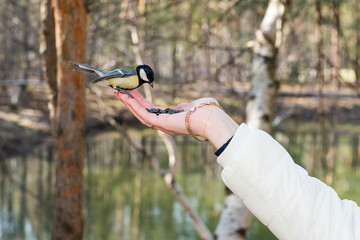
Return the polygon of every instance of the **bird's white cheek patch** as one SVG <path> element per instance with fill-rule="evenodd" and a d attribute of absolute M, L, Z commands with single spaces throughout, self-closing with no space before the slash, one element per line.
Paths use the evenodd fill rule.
<path fill-rule="evenodd" d="M 150 82 L 149 81 L 147 77 L 146 72 L 142 69 L 140 69 L 140 76 L 142 80 Z"/>

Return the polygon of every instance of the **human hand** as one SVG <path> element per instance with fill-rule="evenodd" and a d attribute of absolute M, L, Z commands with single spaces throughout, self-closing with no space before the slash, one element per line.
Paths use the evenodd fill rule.
<path fill-rule="evenodd" d="M 132 98 L 126 94 L 116 93 L 115 94 L 142 123 L 152 128 L 157 129 L 174 136 L 179 135 L 190 135 L 185 124 L 185 117 L 187 112 L 191 109 L 201 104 L 214 102 L 217 103 L 216 99 L 210 98 L 201 98 L 189 103 L 182 103 L 176 106 L 175 110 L 184 110 L 184 112 L 173 114 L 162 114 L 158 115 L 148 112 L 145 108 L 157 108 L 164 109 L 164 108 L 155 106 L 136 91 L 133 90 L 128 92 L 134 97 Z M 198 109 L 191 114 L 190 119 L 190 126 L 195 135 L 203 137 L 210 140 L 216 147 L 220 147 L 225 142 L 234 134 L 238 126 L 224 111 L 217 107 L 209 105 Z"/>

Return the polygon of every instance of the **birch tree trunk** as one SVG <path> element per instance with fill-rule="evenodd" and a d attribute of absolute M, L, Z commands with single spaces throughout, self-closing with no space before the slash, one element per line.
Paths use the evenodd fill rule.
<path fill-rule="evenodd" d="M 259 28 L 256 32 L 256 39 L 253 44 L 252 75 L 252 84 L 246 108 L 247 125 L 253 128 L 261 129 L 267 132 L 271 132 L 273 115 L 273 107 L 279 84 L 275 79 L 276 61 L 278 49 L 281 45 L 282 31 L 286 15 L 290 5 L 290 0 L 270 0 L 267 10 Z M 215 233 L 218 240 L 237 240 L 246 239 L 246 235 L 251 223 L 251 213 L 246 208 L 243 202 L 233 194 L 228 194 L 225 200 L 224 208 L 221 215 L 220 220 Z"/>
<path fill-rule="evenodd" d="M 83 220 L 82 213 L 83 191 L 83 169 L 85 153 L 85 79 L 80 78 L 80 73 L 70 70 L 68 62 L 72 60 L 74 61 L 85 62 L 86 44 L 86 33 L 88 17 L 85 4 L 83 0 L 54 0 L 55 31 L 57 56 L 57 77 L 58 97 L 56 113 L 57 132 L 57 141 L 59 156 L 56 166 L 56 176 L 54 206 L 54 215 L 52 229 L 52 239 L 82 239 L 83 235 Z"/>

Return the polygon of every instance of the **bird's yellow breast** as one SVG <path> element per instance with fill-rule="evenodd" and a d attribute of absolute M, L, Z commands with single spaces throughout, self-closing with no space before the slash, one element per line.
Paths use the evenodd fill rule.
<path fill-rule="evenodd" d="M 115 78 L 107 79 L 107 82 L 112 85 L 117 86 L 123 89 L 128 90 L 137 88 L 139 84 L 139 80 L 137 75 L 133 75 L 135 76 L 131 76 L 123 78 Z"/>

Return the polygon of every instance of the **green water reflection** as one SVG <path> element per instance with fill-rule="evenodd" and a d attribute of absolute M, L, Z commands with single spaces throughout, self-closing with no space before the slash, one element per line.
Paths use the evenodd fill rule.
<path fill-rule="evenodd" d="M 127 144 L 118 133 L 108 132 L 89 137 L 87 144 L 87 154 L 84 187 L 84 221 L 85 226 L 84 239 L 199 239 L 189 219 L 158 176 L 154 172 L 144 158 Z M 13 157 L 0 161 L 0 239 L 50 239 L 51 229 L 53 188 L 55 180 L 53 150 L 50 146 L 43 146 L 26 156 Z M 214 232 L 222 207 L 224 196 L 224 187 L 219 175 L 221 170 L 213 154 L 214 150 L 210 145 L 198 144 L 187 137 L 176 137 L 182 161 L 178 171 L 177 178 L 189 200 L 211 231 Z M 335 140 L 328 147 L 333 146 L 335 150 L 333 186 L 342 198 L 349 198 L 360 204 L 360 190 L 357 186 L 360 181 L 359 164 L 359 133 L 350 128 L 331 132 L 325 137 Z M 321 141 L 320 134 L 313 128 L 308 129 L 297 126 L 277 130 L 275 136 L 289 151 L 296 162 L 305 167 L 311 174 L 324 180 L 326 175 L 320 163 Z M 166 150 L 154 135 L 142 132 L 133 135 L 147 146 L 148 150 L 159 159 L 163 166 L 167 165 Z M 260 223 L 254 219 L 249 235 L 249 239 L 277 239 Z"/>
<path fill-rule="evenodd" d="M 120 139 L 109 139 L 105 141 L 114 141 L 113 144 L 95 141 L 88 144 L 96 145 L 96 149 L 89 150 L 89 156 L 97 156 L 89 158 L 86 171 L 85 202 L 85 216 L 86 222 L 85 239 L 197 239 L 197 235 L 193 228 L 189 219 L 184 213 L 181 207 L 174 199 L 163 183 L 146 162 L 142 162 L 143 158 Z M 188 172 L 180 171 L 178 175 L 178 179 L 193 206 L 197 210 L 208 226 L 214 228 L 221 208 L 223 197 L 223 187 L 217 173 L 219 167 L 215 167 L 214 174 L 205 175 L 199 170 L 190 169 Z M 123 150 L 107 149 L 111 146 L 122 146 Z M 110 154 L 103 158 L 95 155 L 108 152 Z M 163 155 L 160 147 L 154 155 Z"/>

